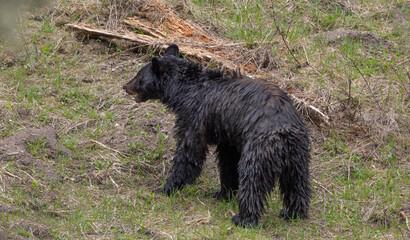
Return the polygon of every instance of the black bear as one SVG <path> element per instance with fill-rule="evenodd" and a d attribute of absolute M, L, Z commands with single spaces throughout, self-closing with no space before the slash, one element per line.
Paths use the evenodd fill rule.
<path fill-rule="evenodd" d="M 144 66 L 132 80 L 122 87 L 129 95 L 134 95 L 137 102 L 142 102 L 151 99 L 158 99 L 176 114 L 175 128 L 177 144 L 171 172 L 164 187 L 158 190 L 162 193 L 169 195 L 187 184 L 191 184 L 200 175 L 208 149 L 207 144 L 216 145 L 221 185 L 221 190 L 213 195 L 218 198 L 228 198 L 236 193 L 240 212 L 232 218 L 235 225 L 248 226 L 256 226 L 266 204 L 266 197 L 278 181 L 284 207 L 279 214 L 286 219 L 307 218 L 311 195 L 311 189 L 309 179 L 310 143 L 307 129 L 287 94 L 274 85 L 260 79 L 253 79 L 237 74 L 226 76 L 219 70 L 203 70 L 201 65 L 179 58 L 179 47 L 171 44 L 166 50 L 162 58 L 153 58 L 151 62 Z"/>

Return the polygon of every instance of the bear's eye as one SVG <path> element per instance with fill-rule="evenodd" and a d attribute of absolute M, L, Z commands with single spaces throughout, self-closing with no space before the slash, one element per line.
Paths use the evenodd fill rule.
<path fill-rule="evenodd" d="M 143 82 L 141 78 L 137 78 L 137 81 L 136 86 L 140 88 L 143 88 L 145 85 L 144 80 Z"/>

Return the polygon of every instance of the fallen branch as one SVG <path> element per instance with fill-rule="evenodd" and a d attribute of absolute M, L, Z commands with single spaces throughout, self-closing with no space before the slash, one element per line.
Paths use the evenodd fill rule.
<path fill-rule="evenodd" d="M 127 40 L 133 42 L 142 43 L 152 45 L 160 44 L 164 44 L 165 43 L 161 41 L 157 41 L 157 39 L 153 37 L 147 35 L 137 34 L 127 31 L 115 32 L 105 30 L 97 29 L 91 26 L 92 25 L 85 24 L 79 23 L 81 24 L 66 24 L 67 27 L 72 29 L 75 30 L 81 34 L 84 34 L 93 37 L 104 37 L 120 39 Z"/>
<path fill-rule="evenodd" d="M 228 60 L 223 59 L 220 57 L 205 49 L 196 48 L 187 42 L 169 39 L 161 39 L 153 37 L 146 35 L 134 33 L 126 30 L 123 30 L 119 32 L 115 32 L 106 30 L 97 29 L 89 25 L 85 24 L 66 24 L 67 27 L 76 31 L 81 34 L 87 35 L 93 37 L 104 37 L 117 39 L 130 41 L 138 44 L 148 46 L 155 49 L 165 50 L 168 45 L 172 43 L 179 45 L 180 51 L 185 57 L 191 60 L 196 61 L 208 63 L 214 63 L 218 66 L 231 70 L 237 69 L 236 65 L 232 62 Z M 221 44 L 218 45 L 221 47 Z"/>

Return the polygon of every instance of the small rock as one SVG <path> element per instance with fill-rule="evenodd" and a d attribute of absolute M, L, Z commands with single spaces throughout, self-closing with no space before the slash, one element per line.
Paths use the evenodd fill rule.
<path fill-rule="evenodd" d="M 4 61 L 4 65 L 8 66 L 6 67 L 11 67 L 15 64 L 15 60 L 10 56 L 5 56 Z"/>

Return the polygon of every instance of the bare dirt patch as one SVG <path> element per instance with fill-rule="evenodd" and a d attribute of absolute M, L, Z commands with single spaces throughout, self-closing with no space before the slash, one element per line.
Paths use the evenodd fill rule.
<path fill-rule="evenodd" d="M 47 226 L 46 225 L 31 221 L 27 220 L 20 219 L 15 222 L 16 226 L 17 228 L 17 226 L 24 229 L 24 230 L 32 236 L 34 236 L 39 239 L 53 239 L 53 237 L 50 233 L 50 228 Z"/>
<path fill-rule="evenodd" d="M 313 36 L 315 39 L 324 41 L 324 43 L 329 44 L 334 44 L 341 43 L 344 39 L 348 39 L 352 41 L 360 41 L 364 45 L 368 47 L 380 48 L 382 46 L 391 50 L 395 50 L 394 49 L 393 43 L 374 33 L 369 31 L 365 31 L 343 30 L 334 30 L 336 31 L 331 31 L 319 33 Z"/>
<path fill-rule="evenodd" d="M 33 237 L 36 239 L 53 239 L 51 232 L 51 228 L 44 224 L 38 222 L 32 221 L 15 216 L 9 217 L 13 220 L 9 222 L 9 228 L 19 233 L 19 235 L 10 234 L 5 232 L 1 232 L 1 227 L 0 230 L 0 240 L 5 239 L 30 239 Z M 25 212 L 17 208 L 4 203 L 0 202 L 0 214 L 15 214 L 19 212 L 19 210 L 22 213 Z"/>
<path fill-rule="evenodd" d="M 45 179 L 54 180 L 58 180 L 59 176 L 55 170 L 43 161 L 32 156 L 27 150 L 26 144 L 29 142 L 40 141 L 45 140 L 49 149 L 53 151 L 49 153 L 55 158 L 55 154 L 58 152 L 68 155 L 70 155 L 70 150 L 58 143 L 57 138 L 57 132 L 54 128 L 50 127 L 44 127 L 40 129 L 28 128 L 17 133 L 11 136 L 4 139 L 0 140 L 0 162 L 5 161 L 13 160 L 14 163 L 23 166 L 34 166 L 35 171 L 44 174 Z"/>
<path fill-rule="evenodd" d="M 3 213 L 16 213 L 19 209 L 13 206 L 11 206 L 5 203 L 1 202 L 0 203 L 0 212 Z"/>

